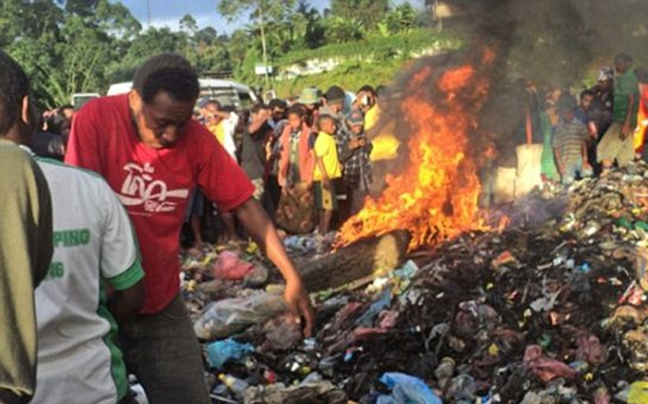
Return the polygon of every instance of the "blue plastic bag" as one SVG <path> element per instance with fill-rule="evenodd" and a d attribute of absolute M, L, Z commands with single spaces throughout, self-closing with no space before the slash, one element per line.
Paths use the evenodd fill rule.
<path fill-rule="evenodd" d="M 230 338 L 229 339 L 215 342 L 208 345 L 207 350 L 208 361 L 211 367 L 221 370 L 225 363 L 230 360 L 239 361 L 243 359 L 256 350 L 252 344 L 242 344 Z"/>
<path fill-rule="evenodd" d="M 442 404 L 442 400 L 432 392 L 432 390 L 421 380 L 415 377 L 400 373 L 385 373 L 379 380 L 392 390 L 390 396 L 383 395 L 378 397 L 376 404 Z"/>

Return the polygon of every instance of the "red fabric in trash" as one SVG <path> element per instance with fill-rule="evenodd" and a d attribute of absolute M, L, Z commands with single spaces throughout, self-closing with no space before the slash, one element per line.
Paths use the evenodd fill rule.
<path fill-rule="evenodd" d="M 576 376 L 577 372 L 566 364 L 557 360 L 549 358 L 543 355 L 541 346 L 535 345 L 529 345 L 526 349 L 524 357 L 524 363 L 526 368 L 536 377 L 546 383 L 547 382 L 557 378 L 573 379 Z"/>
<path fill-rule="evenodd" d="M 240 280 L 242 279 L 251 272 L 254 266 L 250 263 L 240 259 L 237 254 L 229 251 L 225 251 L 220 253 L 214 265 L 213 270 L 214 276 L 217 278 L 231 280 Z"/>
<path fill-rule="evenodd" d="M 576 355 L 576 359 L 585 361 L 594 366 L 600 365 L 606 362 L 609 356 L 609 354 L 605 346 L 601 344 L 601 343 L 597 336 L 591 334 L 579 337 L 577 341 L 578 346 Z"/>

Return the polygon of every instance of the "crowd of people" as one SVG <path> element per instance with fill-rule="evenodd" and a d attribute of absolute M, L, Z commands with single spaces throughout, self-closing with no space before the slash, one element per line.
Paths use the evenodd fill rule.
<path fill-rule="evenodd" d="M 495 202 L 510 202 L 515 196 L 514 185 L 528 190 L 535 185 L 551 182 L 568 185 L 579 179 L 608 174 L 613 165 L 623 167 L 635 160 L 643 159 L 648 162 L 648 153 L 646 132 L 648 125 L 648 75 L 644 68 L 634 68 L 632 56 L 620 53 L 614 60 L 614 67 L 603 67 L 599 70 L 596 85 L 583 90 L 575 97 L 568 89 L 550 88 L 540 90 L 532 83 L 524 79 L 518 81 L 524 94 L 523 111 L 512 138 L 504 137 L 507 144 L 499 145 L 499 158 L 496 162 L 499 171 L 489 177 L 501 188 L 507 188 L 506 183 L 516 183 L 508 188 L 503 197 L 495 198 Z M 533 186 L 525 186 L 527 181 Z M 513 171 L 509 176 L 507 170 Z"/>
<path fill-rule="evenodd" d="M 200 99 L 199 79 L 190 63 L 178 55 L 162 54 L 147 60 L 136 72 L 132 90 L 126 94 L 95 99 L 78 111 L 68 105 L 36 117 L 27 77 L 19 64 L 0 51 L 0 168 L 4 174 L 0 176 L 0 344 L 0 403 L 133 403 L 126 375 L 135 373 L 151 403 L 210 403 L 204 381 L 201 352 L 179 290 L 181 235 L 183 226 L 190 228 L 195 246 L 203 243 L 203 225 L 214 211 L 222 221 L 219 241 L 226 242 L 244 236 L 259 244 L 286 281 L 284 296 L 295 321 L 302 323 L 306 337 L 313 331 L 314 317 L 308 294 L 281 241 L 281 232 L 310 234 L 320 239 L 363 206 L 373 182 L 372 143 L 365 130 L 376 123 L 378 92 L 368 84 L 352 94 L 335 85 L 322 92 L 315 88 L 305 88 L 299 97 L 255 103 L 248 111 L 239 111 L 212 98 Z M 645 133 L 648 122 L 648 76 L 644 69 L 633 69 L 629 55 L 618 55 L 614 69 L 602 68 L 596 86 L 581 93 L 578 102 L 566 91 L 547 91 L 545 98 L 528 82 L 523 83 L 529 100 L 520 132 L 526 144 L 544 143 L 544 153 L 538 161 L 544 179 L 568 183 L 589 175 L 606 175 L 614 163 L 622 167 L 637 158 L 648 158 Z"/>
<path fill-rule="evenodd" d="M 339 86 L 332 86 L 323 93 L 315 88 L 305 88 L 299 96 L 289 100 L 273 99 L 266 103 L 261 102 L 252 106 L 249 111 L 237 111 L 223 106 L 215 99 L 207 98 L 199 101 L 193 118 L 207 127 L 232 158 L 239 164 L 254 186 L 254 198 L 259 201 L 281 230 L 292 233 L 314 233 L 315 237 L 323 237 L 329 233 L 332 227 L 361 209 L 373 181 L 371 159 L 372 144 L 365 134 L 365 119 L 371 119 L 371 109 L 376 108 L 377 94 L 373 87 L 366 85 L 351 95 Z M 199 190 L 193 190 L 186 217 L 191 229 L 193 244 L 199 247 L 204 241 L 203 223 L 212 223 L 204 217 L 212 216 L 211 212 L 218 212 L 222 229 L 218 242 L 236 241 L 241 234 L 232 215 L 215 206 L 213 210 Z"/>
<path fill-rule="evenodd" d="M 180 237 L 185 220 L 191 223 L 196 244 L 202 242 L 201 224 L 205 206 L 212 206 L 223 221 L 222 242 L 244 235 L 260 245 L 286 281 L 284 296 L 296 322 L 302 323 L 306 337 L 312 332 L 314 317 L 307 291 L 285 250 L 278 231 L 329 233 L 339 201 L 347 204 L 347 216 L 361 207 L 372 179 L 370 155 L 372 147 L 364 132 L 365 121 L 376 104 L 376 91 L 367 85 L 359 90 L 356 101 L 349 103 L 349 94 L 335 85 L 322 94 L 315 88 L 306 88 L 298 99 L 258 102 L 246 113 L 220 104 L 217 99 L 199 99 L 199 81 L 190 63 L 178 55 L 164 54 L 149 59 L 137 70 L 130 93 L 93 100 L 77 111 L 67 105 L 36 117 L 28 79 L 21 67 L 5 53 L 0 54 L 0 164 L 9 175 L 1 176 L 0 263 L 2 267 L 0 323 L 0 338 L 5 348 L 0 356 L 0 403 L 133 403 L 126 375 L 135 373 L 151 403 L 210 403 L 204 382 L 201 352 L 178 288 Z"/>

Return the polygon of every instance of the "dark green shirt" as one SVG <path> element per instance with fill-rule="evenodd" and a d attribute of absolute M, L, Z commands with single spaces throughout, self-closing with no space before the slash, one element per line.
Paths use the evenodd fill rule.
<path fill-rule="evenodd" d="M 24 402 L 34 394 L 37 344 L 34 299 L 34 289 L 46 275 L 53 250 L 51 201 L 48 187 L 43 173 L 27 152 L 11 142 L 0 140 L 0 348 L 0 402 L 13 404 Z"/>
<path fill-rule="evenodd" d="M 633 71 L 629 69 L 626 73 L 619 75 L 615 78 L 614 89 L 613 122 L 624 124 L 627 117 L 629 105 L 629 96 L 633 94 L 635 101 L 632 116 L 631 125 L 636 126 L 636 121 L 638 109 L 638 81 Z"/>

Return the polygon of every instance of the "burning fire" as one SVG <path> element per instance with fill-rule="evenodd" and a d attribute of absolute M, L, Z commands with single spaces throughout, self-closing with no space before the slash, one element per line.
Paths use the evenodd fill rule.
<path fill-rule="evenodd" d="M 401 105 L 402 112 L 412 131 L 408 141 L 409 151 L 409 162 L 407 168 L 397 176 L 388 176 L 387 187 L 378 199 L 368 199 L 363 210 L 344 224 L 340 232 L 340 242 L 344 245 L 363 237 L 380 235 L 398 229 L 407 229 L 412 235 L 410 250 L 426 245 L 432 245 L 448 237 L 454 237 L 467 230 L 485 227 L 482 220 L 477 218 L 480 187 L 476 164 L 470 157 L 469 133 L 474 132 L 477 125 L 476 111 L 487 96 L 488 81 L 468 64 L 435 76 L 432 68 L 426 67 L 414 75 L 408 83 L 407 94 L 410 94 Z M 481 63 L 493 61 L 489 54 L 485 54 Z M 428 100 L 430 92 L 437 101 L 433 103 Z"/>

